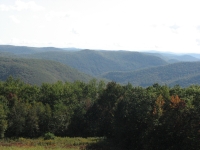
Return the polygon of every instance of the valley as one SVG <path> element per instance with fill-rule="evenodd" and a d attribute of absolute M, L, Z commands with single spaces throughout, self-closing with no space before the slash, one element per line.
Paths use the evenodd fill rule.
<path fill-rule="evenodd" d="M 106 80 L 109 81 L 114 81 L 121 84 L 131 83 L 135 86 L 147 87 L 155 83 L 166 84 L 171 86 L 175 85 L 188 86 L 192 84 L 200 84 L 198 77 L 200 73 L 199 65 L 200 59 L 198 54 L 189 54 L 162 53 L 153 51 L 151 52 L 145 52 L 127 51 L 121 50 L 117 51 L 95 50 L 71 48 L 67 48 L 41 47 L 41 48 L 21 46 L 4 45 L 0 45 L 0 50 L 1 72 L 0 79 L 5 80 L 9 75 L 20 78 L 28 83 L 39 84 L 43 82 L 55 82 L 59 80 L 64 81 L 76 81 L 74 80 L 88 81 L 93 78 Z"/>

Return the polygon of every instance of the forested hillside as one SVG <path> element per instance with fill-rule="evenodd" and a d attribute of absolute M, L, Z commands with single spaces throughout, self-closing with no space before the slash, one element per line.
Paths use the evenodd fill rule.
<path fill-rule="evenodd" d="M 200 62 L 189 62 L 169 63 L 169 60 L 156 56 L 137 52 L 117 51 L 65 50 L 50 48 L 34 48 L 24 47 L 17 49 L 10 47 L 10 50 L 0 50 L 0 125 L 0 138 L 8 138 L 15 139 L 20 137 L 31 138 L 40 138 L 46 135 L 66 137 L 103 137 L 108 146 L 110 142 L 120 149 L 153 150 L 177 150 L 200 149 L 199 141 L 200 137 L 199 115 L 200 111 L 199 107 L 200 103 L 199 99 L 200 87 L 197 83 L 200 83 Z M 117 82 L 108 82 L 108 83 L 94 79 L 90 76 L 79 72 L 80 70 L 96 76 L 100 76 Z M 97 144 L 96 144 L 97 149 L 105 149 Z M 90 144 L 90 149 L 94 149 Z"/>
<path fill-rule="evenodd" d="M 69 72 L 73 72 L 73 74 L 65 73 L 61 70 L 66 70 L 66 68 L 58 71 L 54 69 L 50 69 L 52 65 L 46 63 L 45 67 L 41 68 L 42 66 L 38 64 L 31 68 L 35 74 L 31 78 L 30 74 L 24 74 L 21 67 L 25 67 L 24 65 L 15 65 L 14 70 L 18 70 L 18 72 L 10 71 L 5 72 L 0 75 L 3 80 L 10 75 L 16 76 L 20 77 L 23 81 L 27 81 L 31 83 L 36 83 L 47 82 L 52 81 L 52 82 L 60 80 L 63 81 L 73 81 L 78 79 L 88 81 L 88 75 L 91 75 L 96 78 L 102 78 L 115 81 L 119 83 L 125 84 L 130 83 L 136 86 L 141 86 L 145 87 L 154 84 L 154 83 L 165 84 L 172 86 L 178 84 L 182 86 L 188 86 L 192 84 L 200 84 L 199 79 L 200 74 L 199 61 L 199 55 L 191 54 L 155 53 L 157 52 L 144 52 L 122 51 L 89 50 L 85 50 L 73 48 L 63 48 L 63 49 L 51 47 L 44 47 L 40 48 L 20 46 L 0 45 L 0 55 L 6 57 L 13 58 L 26 58 L 26 60 L 31 59 L 29 60 L 36 59 L 41 61 L 44 60 L 49 60 L 54 61 L 56 66 L 59 67 L 58 64 L 68 68 L 67 70 L 75 69 L 80 73 L 75 73 L 74 70 Z M 26 66 L 26 71 L 30 72 L 30 67 Z M 9 65 L 4 67 L 4 71 L 7 66 L 8 71 L 10 67 Z M 58 74 L 58 72 L 62 72 L 61 78 Z M 81 73 L 80 72 L 87 73 L 87 77 Z M 34 64 L 29 63 L 29 65 L 33 65 Z M 43 75 L 38 75 L 41 73 Z"/>
<path fill-rule="evenodd" d="M 181 63 L 176 63 L 163 66 L 149 68 L 136 71 L 128 72 L 110 72 L 105 74 L 100 77 L 102 77 L 121 83 L 125 84 L 129 82 L 135 86 L 149 86 L 155 83 L 163 84 L 172 85 L 172 86 L 178 84 L 182 86 L 188 86 L 192 84 L 200 84 L 200 80 L 198 78 L 200 74 L 200 62 L 179 62 Z"/>
<path fill-rule="evenodd" d="M 7 45 L 0 45 L 0 52 L 4 52 L 16 55 L 32 54 L 37 53 L 49 51 L 61 51 L 63 50 L 58 48 L 52 47 L 43 47 L 39 48 L 35 47 L 19 46 Z"/>
<path fill-rule="evenodd" d="M 22 80 L 27 83 L 40 85 L 45 82 L 49 83 L 53 83 L 59 81 L 57 80 L 64 81 L 74 81 L 78 80 L 87 82 L 92 79 L 92 77 L 83 73 L 80 72 L 66 65 L 64 65 L 60 63 L 48 60 L 33 59 L 13 58 L 4 57 L 0 57 L 0 80 L 6 80 L 9 76 L 13 76 L 14 78 L 18 78 Z"/>
<path fill-rule="evenodd" d="M 130 84 L 124 85 L 120 85 L 113 82 L 106 83 L 102 81 L 98 82 L 96 80 L 92 80 L 88 83 L 77 81 L 72 83 L 68 82 L 58 82 L 51 84 L 45 83 L 40 86 L 36 86 L 30 85 L 10 77 L 4 82 L 0 82 L 0 137 L 13 138 L 23 137 L 32 138 L 41 137 L 46 133 L 64 137 L 68 136 L 75 137 L 103 137 L 109 141 L 113 141 L 118 149 L 155 150 L 177 150 L 200 149 L 200 127 L 199 125 L 200 119 L 199 115 L 200 111 L 199 104 L 200 106 L 200 86 L 192 86 L 185 88 L 178 86 L 171 87 L 155 84 L 146 88 L 138 87 L 134 87 Z M 103 149 L 100 146 L 96 149 Z"/>
<path fill-rule="evenodd" d="M 200 61 L 200 58 L 198 54 L 181 54 L 175 53 L 159 52 L 144 52 L 150 55 L 157 56 L 170 63 L 181 62 L 189 62 Z"/>
<path fill-rule="evenodd" d="M 58 61 L 64 64 L 66 64 L 83 72 L 87 74 L 94 75 L 99 75 L 106 72 L 113 71 L 126 71 L 135 70 L 143 68 L 146 68 L 154 66 L 166 65 L 168 63 L 167 62 L 156 56 L 149 55 L 137 52 L 121 51 L 103 51 L 85 50 L 81 50 L 83 51 L 69 52 L 65 51 L 59 52 L 52 51 L 52 52 L 37 53 L 29 56 L 30 57 L 44 59 L 48 59 Z"/>

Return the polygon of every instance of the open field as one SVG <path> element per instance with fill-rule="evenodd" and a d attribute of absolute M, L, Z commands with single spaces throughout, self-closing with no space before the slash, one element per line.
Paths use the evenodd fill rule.
<path fill-rule="evenodd" d="M 33 150 L 44 150 L 48 149 L 61 150 L 81 150 L 88 149 L 87 147 L 92 144 L 94 144 L 103 140 L 103 138 L 73 138 L 65 137 L 63 138 L 59 137 L 54 138 L 56 139 L 50 140 L 44 140 L 43 138 L 33 139 L 17 138 L 19 139 L 8 139 L 0 140 L 0 149 L 3 150 L 28 150 L 26 149 Z"/>

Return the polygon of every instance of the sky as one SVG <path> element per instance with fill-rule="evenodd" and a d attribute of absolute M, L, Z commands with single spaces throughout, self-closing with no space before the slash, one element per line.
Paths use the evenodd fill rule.
<path fill-rule="evenodd" d="M 64 48 L 71 47 L 93 49 L 118 50 L 123 50 L 144 51 L 151 50 L 181 53 L 200 53 L 200 0 L 0 0 L 0 44 L 18 45 L 40 47 L 59 47 Z"/>

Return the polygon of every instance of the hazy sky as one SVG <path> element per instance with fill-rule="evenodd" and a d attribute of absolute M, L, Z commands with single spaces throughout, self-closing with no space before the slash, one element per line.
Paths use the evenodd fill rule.
<path fill-rule="evenodd" d="M 200 53 L 200 0 L 0 0 L 0 44 L 6 44 L 34 46 L 72 47 L 98 49 L 138 50 L 154 50 L 178 52 L 196 52 Z"/>

